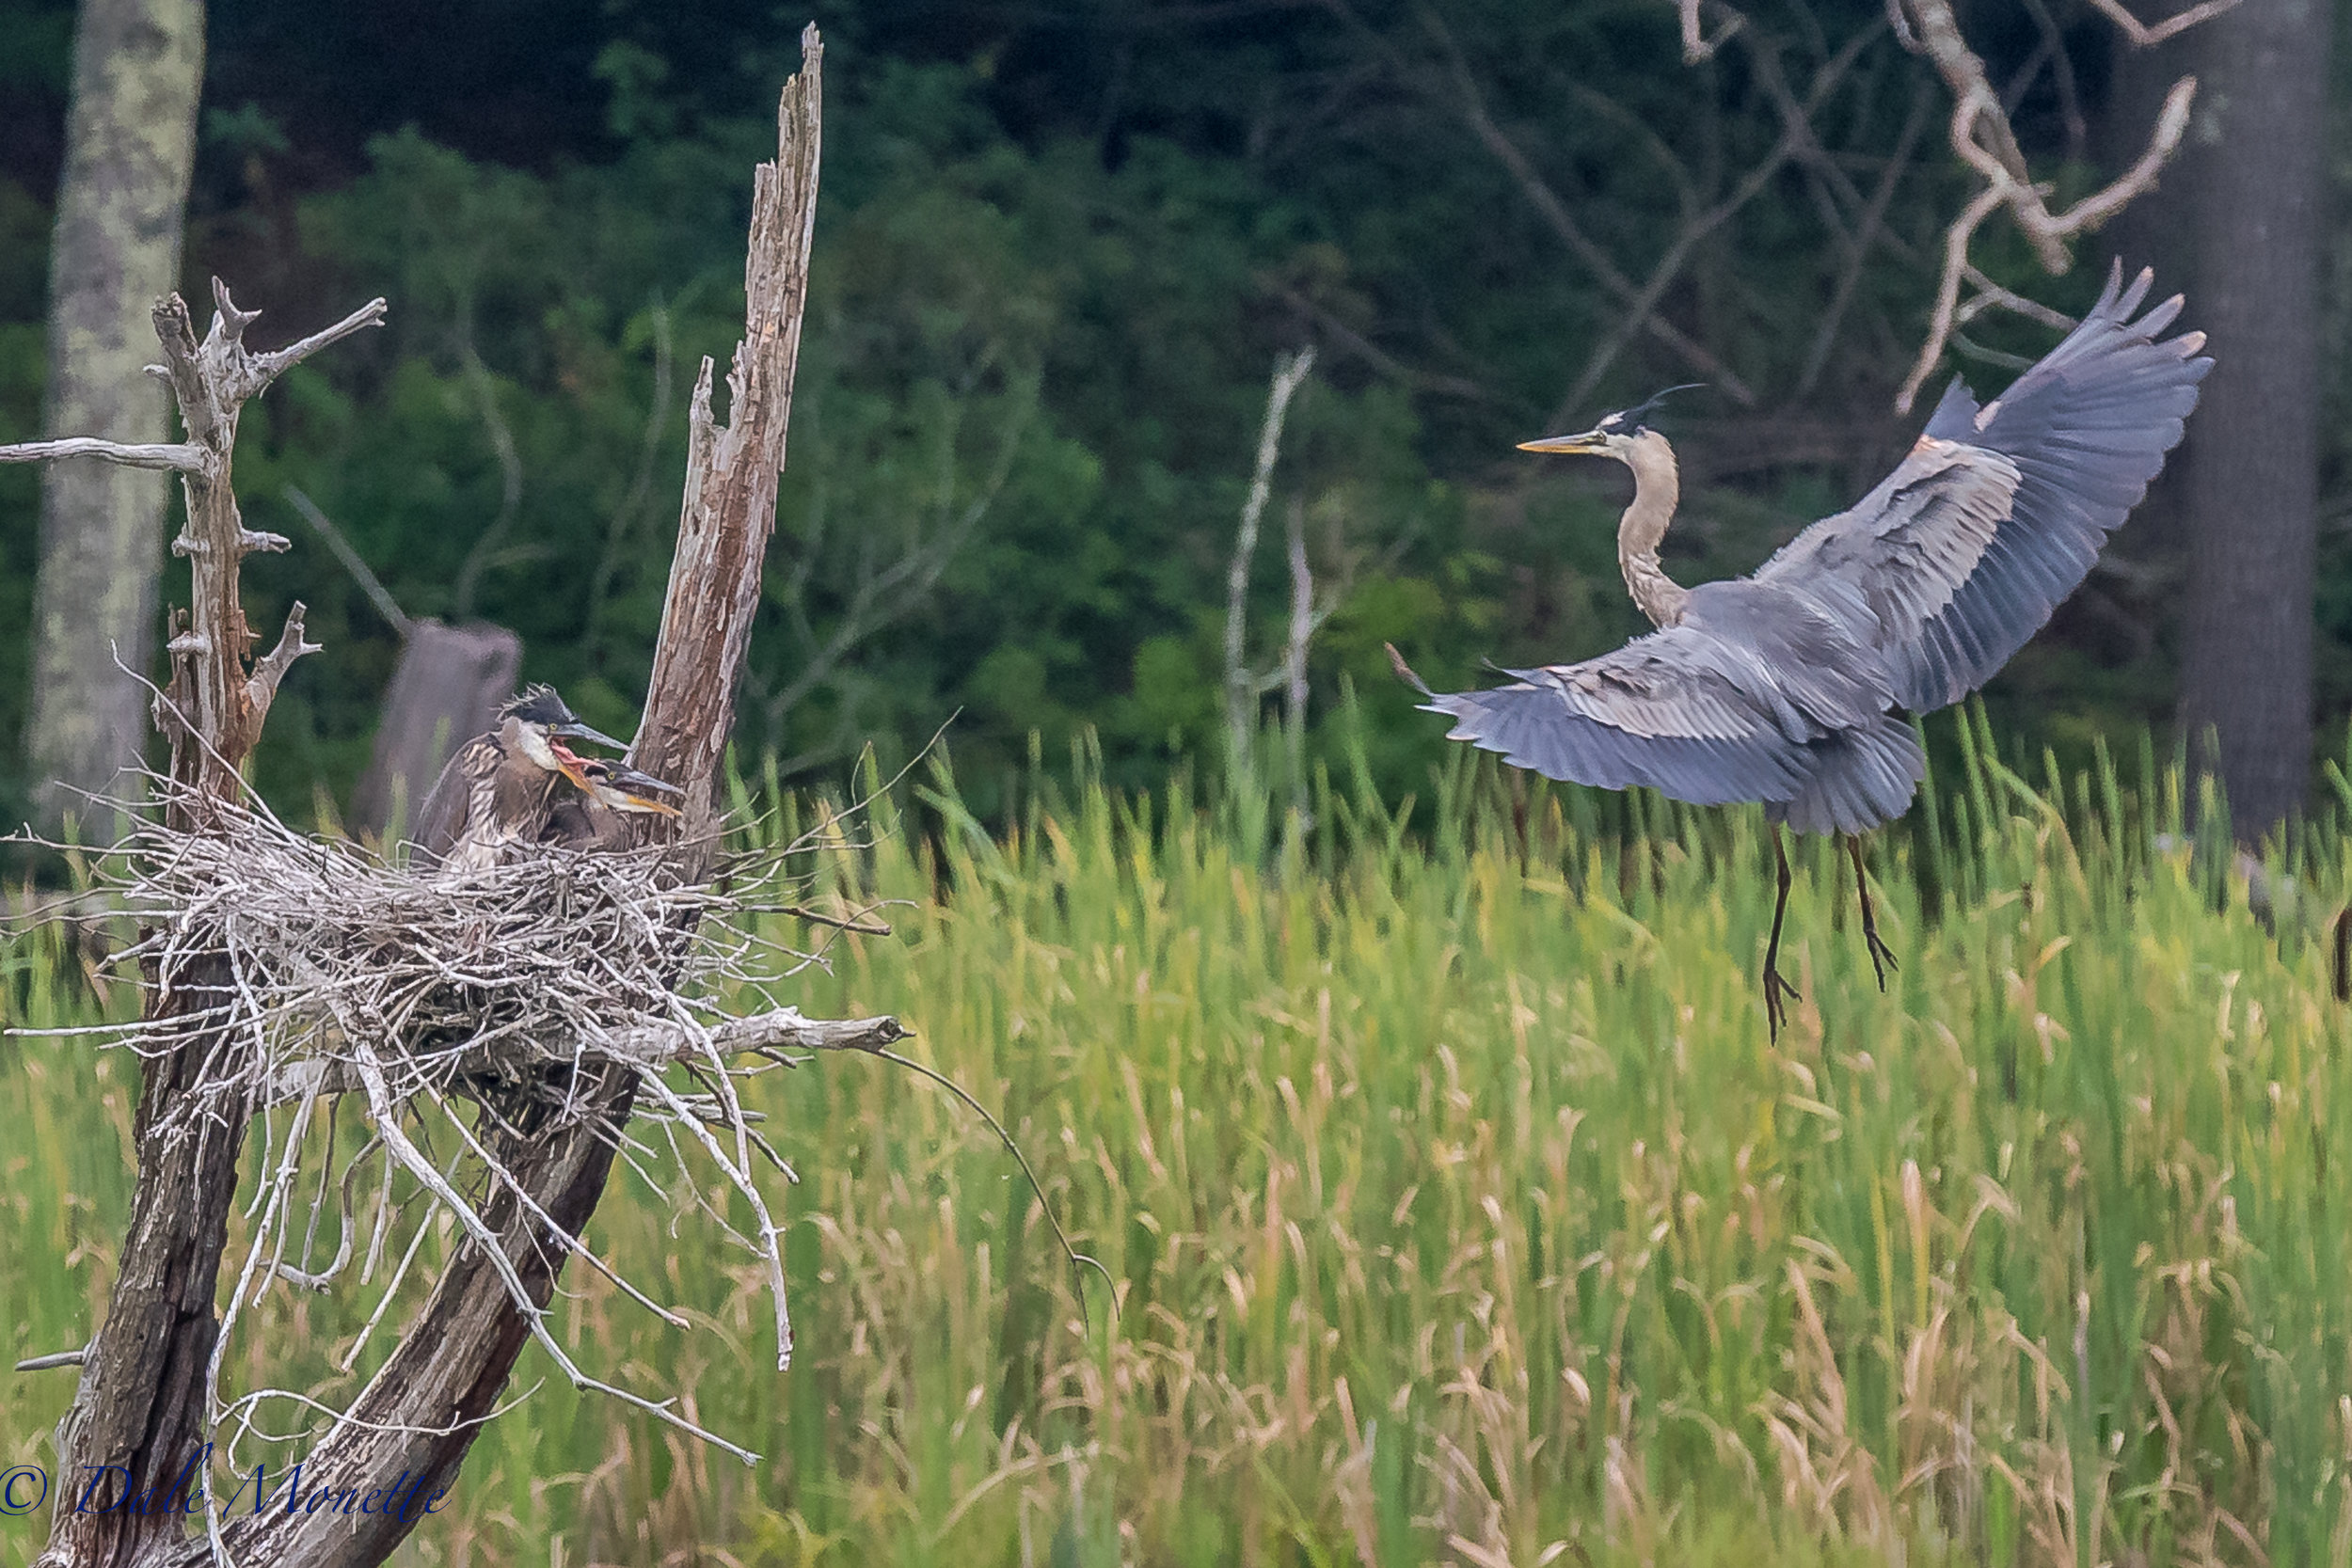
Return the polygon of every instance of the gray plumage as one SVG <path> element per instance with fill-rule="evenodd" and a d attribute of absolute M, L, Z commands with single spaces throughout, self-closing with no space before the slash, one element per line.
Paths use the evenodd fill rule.
<path fill-rule="evenodd" d="M 534 685 L 502 705 L 498 728 L 469 740 L 454 753 L 420 809 L 412 838 L 414 864 L 455 871 L 481 870 L 502 863 L 516 847 L 539 843 L 563 791 L 570 791 L 564 769 L 580 768 L 580 759 L 560 745 L 564 737 L 587 738 L 616 747 L 622 744 L 584 724 L 550 688 Z"/>
<path fill-rule="evenodd" d="M 1524 444 L 1524 450 L 1611 455 L 1632 469 L 1636 491 L 1619 524 L 1619 561 L 1630 595 L 1660 629 L 1612 653 L 1578 663 L 1511 672 L 1513 683 L 1475 692 L 1435 693 L 1390 649 L 1396 668 L 1465 740 L 1551 778 L 1614 789 L 1642 784 L 1694 805 L 1761 801 L 1772 822 L 1778 894 L 1761 971 L 1767 1017 L 1775 1037 L 1791 989 L 1776 967 L 1791 877 L 1779 829 L 1844 836 L 1854 865 L 1863 934 L 1882 990 L 1895 957 L 1878 934 L 1858 836 L 1908 810 L 1926 763 L 1907 718 L 1949 705 L 1990 679 L 2076 587 L 2180 439 L 2210 362 L 2200 332 L 2161 339 L 2183 307 L 2178 295 L 2134 320 L 2153 280 L 2144 270 L 2126 290 L 2118 268 L 2085 321 L 1993 403 L 1980 407 L 1956 377 L 1899 467 L 1851 509 L 1811 525 L 1748 578 L 1685 589 L 1665 575 L 1658 552 L 1679 497 L 1672 447 L 1644 420 L 1653 404 L 1604 419 L 1593 431 Z"/>
<path fill-rule="evenodd" d="M 529 736 L 516 718 L 508 717 L 498 730 L 472 739 L 454 754 L 420 811 L 415 863 L 457 872 L 485 869 L 501 863 L 515 847 L 538 842 L 551 816 L 559 786 L 566 788 L 561 772 L 542 766 L 529 749 Z"/>
<path fill-rule="evenodd" d="M 1451 734 L 1549 777 L 1609 788 L 1646 785 L 1696 805 L 1760 800 L 1775 822 L 1816 833 L 1859 833 L 1903 814 L 1925 769 L 1905 713 L 1939 709 L 1979 687 L 2022 646 L 2077 585 L 2179 440 L 2209 364 L 2201 332 L 2159 340 L 2182 309 L 2177 296 L 2133 320 L 2151 285 L 2146 271 L 2125 289 L 2119 269 L 2089 316 L 1999 399 L 1980 408 L 1956 377 L 1903 463 L 1853 508 L 1813 524 L 1748 578 L 1680 590 L 1659 568 L 1656 549 L 1676 502 L 1672 449 L 1636 419 L 1616 415 L 1587 435 L 1528 444 L 1532 450 L 1607 453 L 1634 468 L 1637 495 L 1621 526 L 1620 553 L 1629 588 L 1661 629 L 1593 660 L 1512 673 L 1513 684 L 1479 691 L 1426 694 L 1426 707 L 1453 720 Z"/>
<path fill-rule="evenodd" d="M 675 786 L 635 768 L 602 759 L 587 759 L 582 765 L 578 781 L 580 790 L 556 799 L 540 841 L 569 850 L 610 851 L 633 847 L 639 840 L 628 818 L 632 816 L 679 816 L 682 792 Z"/>

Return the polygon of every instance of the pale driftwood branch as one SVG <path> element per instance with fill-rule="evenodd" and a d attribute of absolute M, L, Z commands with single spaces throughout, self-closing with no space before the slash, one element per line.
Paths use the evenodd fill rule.
<path fill-rule="evenodd" d="M 843 1020 L 810 1019 L 789 1006 L 710 1026 L 700 1037 L 682 1028 L 666 1031 L 642 1030 L 616 1038 L 604 1047 L 617 1057 L 646 1066 L 689 1059 L 707 1051 L 729 1056 L 768 1050 L 842 1051 L 875 1053 L 909 1037 L 910 1033 L 893 1017 Z"/>
<path fill-rule="evenodd" d="M 1918 50 L 1927 55 L 1952 93 L 1954 104 L 1948 137 L 1953 151 L 1985 182 L 1947 231 L 1944 262 L 1927 340 L 1896 398 L 1896 412 L 1906 415 L 1943 355 L 1957 325 L 1967 318 L 1957 300 L 1963 277 L 1969 274 L 1968 246 L 1975 231 L 1994 211 L 2006 208 L 2048 273 L 2061 274 L 2072 264 L 2071 242 L 2094 230 L 2151 188 L 2182 142 L 2197 86 L 2194 76 L 2184 76 L 2171 87 L 2140 157 L 2116 180 L 2058 214 L 2047 206 L 2048 188 L 2033 182 L 1999 96 L 1992 87 L 1981 60 L 1964 41 L 1949 0 L 1889 0 L 1899 16 L 1906 14 Z M 2138 44 L 2153 42 L 2156 30 L 2168 37 L 2231 8 L 2237 0 L 2210 0 L 2152 30 L 2142 27 L 2117 0 L 2093 0 Z M 2000 293 L 1988 294 L 1993 304 L 2007 304 Z"/>
<path fill-rule="evenodd" d="M 2242 0 L 2205 0 L 2152 26 L 2143 24 L 2119 0 L 2090 0 L 2093 7 L 2115 23 L 2134 47 L 2146 49 L 2234 8 Z"/>
<path fill-rule="evenodd" d="M 255 356 L 246 354 L 236 388 L 242 394 L 240 401 L 258 394 L 287 371 L 321 350 L 370 327 L 381 325 L 389 310 L 386 299 L 379 297 L 367 303 L 341 321 L 285 348 Z M 224 314 L 230 310 L 226 287 L 215 279 L 215 293 Z M 246 325 L 261 312 L 240 313 Z M 237 335 L 241 346 L 242 329 L 241 324 Z"/>
<path fill-rule="evenodd" d="M 1289 404 L 1311 372 L 1315 356 L 1312 345 L 1278 356 L 1272 374 L 1250 483 L 1245 499 L 1228 573 L 1228 604 L 1223 643 L 1230 757 L 1236 768 L 1244 766 L 1249 754 L 1256 722 L 1252 706 L 1259 685 L 1244 660 L 1249 569 L 1279 451 Z"/>
<path fill-rule="evenodd" d="M 756 170 L 754 213 L 746 266 L 746 338 L 737 348 L 729 376 L 728 423 L 718 426 L 711 412 L 712 364 L 704 360 L 690 406 L 690 448 L 679 549 L 669 583 L 644 721 L 629 756 L 634 766 L 688 784 L 685 825 L 689 834 L 706 832 L 717 796 L 720 757 L 732 728 L 736 693 L 760 589 L 760 563 L 772 531 L 806 290 L 819 155 L 822 47 L 812 25 L 803 36 L 803 67 L 779 102 L 779 158 Z"/>
<path fill-rule="evenodd" d="M 1747 19 L 1735 10 L 1712 39 L 1703 37 L 1701 15 L 1701 0 L 1673 0 L 1678 12 L 1683 58 L 1685 65 L 1695 65 L 1712 56 L 1721 46 L 1742 28 Z"/>
<path fill-rule="evenodd" d="M 1964 269 L 1964 278 L 1977 294 L 1956 313 L 1956 324 L 1964 324 L 1987 309 L 1998 307 L 2061 332 L 2071 331 L 2077 324 L 2074 319 L 2007 289 L 1971 265 Z"/>
<path fill-rule="evenodd" d="M 132 467 L 192 473 L 200 471 L 205 456 L 204 448 L 191 444 L 128 444 L 94 437 L 74 437 L 0 445 L 0 462 L 18 463 L 92 457 Z"/>
<path fill-rule="evenodd" d="M 284 674 L 298 657 L 322 651 L 322 646 L 305 641 L 306 605 L 296 600 L 289 610 L 278 644 L 254 666 L 246 690 L 254 714 L 253 721 L 257 729 L 264 720 Z"/>
<path fill-rule="evenodd" d="M 766 1013 L 717 1022 L 698 1032 L 681 1025 L 640 1026 L 583 1046 L 580 1055 L 648 1071 L 713 1055 L 723 1058 L 771 1051 L 878 1053 L 911 1035 L 897 1018 L 888 1016 L 846 1020 L 809 1019 L 788 1006 Z M 257 1109 L 364 1090 L 367 1085 L 356 1055 L 313 1055 L 283 1065 L 270 1075 Z M 437 1076 L 459 1078 L 500 1072 L 511 1075 L 532 1068 L 574 1060 L 571 1053 L 554 1053 L 521 1042 L 485 1045 L 433 1063 Z M 18 1031 L 29 1037 L 43 1031 Z"/>
<path fill-rule="evenodd" d="M 1898 413 L 1908 413 L 1929 375 L 1932 373 L 1952 330 L 1961 280 L 1967 264 L 1967 247 L 1975 230 L 2005 198 L 2001 188 L 1991 186 L 1976 195 L 1946 233 L 1946 261 L 1931 313 L 1928 341 L 1897 393 L 1895 404 Z"/>

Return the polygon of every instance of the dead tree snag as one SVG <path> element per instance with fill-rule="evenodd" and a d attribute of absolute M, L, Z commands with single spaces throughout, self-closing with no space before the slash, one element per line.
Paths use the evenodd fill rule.
<path fill-rule="evenodd" d="M 183 474 L 189 523 L 174 548 L 193 568 L 192 609 L 173 624 L 170 683 L 154 708 L 173 749 L 165 820 L 135 834 L 128 905 L 143 915 L 149 1016 L 121 1034 L 147 1065 L 138 1121 L 140 1172 L 119 1284 L 58 1439 L 61 1476 L 103 1464 L 168 1488 L 224 1420 L 276 1390 L 219 1401 L 220 1349 L 241 1306 L 272 1277 L 326 1289 L 350 1251 L 317 1273 L 267 1250 L 319 1096 L 364 1095 L 375 1150 L 458 1221 L 464 1236 L 389 1356 L 304 1456 L 305 1486 L 379 1488 L 403 1471 L 421 1496 L 449 1483 L 531 1340 L 569 1378 L 696 1432 L 674 1408 L 589 1378 L 546 1331 L 546 1305 L 605 1186 L 616 1145 L 641 1093 L 737 1182 L 761 1221 L 753 1238 L 777 1291 L 779 1361 L 790 1353 L 777 1241 L 740 1152 L 757 1142 L 734 1097 L 727 1057 L 783 1049 L 880 1049 L 903 1034 L 895 1020 L 812 1021 L 787 1007 L 747 1019 L 712 1019 L 690 983 L 730 974 L 742 948 L 698 927 L 742 906 L 704 886 L 716 861 L 721 768 L 775 503 L 805 290 L 818 171 L 820 45 L 812 27 L 779 109 L 779 158 L 758 169 L 746 280 L 747 329 L 729 373 L 728 424 L 715 423 L 707 360 L 694 397 L 686 499 L 652 682 L 632 761 L 689 789 L 682 832 L 631 854 L 537 857 L 468 879 L 410 876 L 347 846 L 292 833 L 244 794 L 239 776 L 286 669 L 310 646 L 296 605 L 275 649 L 252 662 L 237 573 L 243 555 L 287 543 L 244 528 L 230 484 L 237 411 L 288 366 L 383 316 L 380 300 L 316 336 L 269 355 L 244 346 L 253 318 L 216 286 L 216 321 L 200 344 L 177 297 L 157 307 L 165 375 L 183 413 L 185 442 L 132 448 L 82 440 L 0 450 L 0 461 L 88 454 Z M 199 1536 L 171 1509 L 56 1513 L 42 1568 L 165 1564 L 363 1565 L 384 1560 L 416 1522 L 413 1514 L 261 1512 L 228 1518 L 187 1488 Z M 256 1232 L 218 1319 L 229 1205 L 256 1117 L 263 1130 Z M 405 1126 L 429 1116 L 468 1151 L 481 1182 L 470 1199 L 420 1154 Z M 547 978 L 573 950 L 596 953 L 610 980 Z M 689 1094 L 661 1081 L 661 1067 L 695 1064 L 704 1088 Z"/>

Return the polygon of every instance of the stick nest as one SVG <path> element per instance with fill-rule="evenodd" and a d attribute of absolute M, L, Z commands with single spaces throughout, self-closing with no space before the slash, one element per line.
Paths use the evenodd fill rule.
<path fill-rule="evenodd" d="M 740 1020 L 717 1011 L 719 996 L 765 989 L 820 958 L 760 940 L 742 918 L 781 905 L 790 857 L 818 847 L 853 847 L 832 815 L 803 838 L 728 859 L 716 880 L 688 880 L 674 845 L 620 852 L 534 848 L 485 872 L 409 871 L 345 840 L 297 834 L 259 805 L 205 802 L 201 832 L 146 821 L 103 858 L 96 880 L 141 927 L 122 957 L 136 959 L 150 991 L 144 1019 L 75 1031 L 195 1072 L 161 1132 L 168 1136 L 239 1135 L 257 1117 L 263 1132 L 246 1263 L 224 1319 L 208 1384 L 214 1424 L 247 1427 L 258 1402 L 279 1398 L 325 1409 L 303 1393 L 263 1388 L 224 1404 L 217 1394 L 220 1357 L 242 1309 L 274 1280 L 324 1291 L 362 1254 L 359 1284 L 369 1285 L 386 1253 L 388 1217 L 421 1196 L 425 1212 L 400 1263 L 381 1286 L 381 1318 L 437 1213 L 446 1214 L 492 1260 L 537 1341 L 577 1386 L 607 1392 L 745 1459 L 753 1455 L 695 1425 L 665 1400 L 649 1400 L 585 1374 L 553 1338 L 510 1259 L 516 1240 L 492 1227 L 488 1197 L 503 1188 L 525 1208 L 532 1244 L 579 1255 L 644 1306 L 683 1329 L 688 1321 L 623 1279 L 531 1199 L 513 1164 L 521 1150 L 583 1120 L 651 1185 L 699 1207 L 763 1265 L 775 1310 L 778 1367 L 788 1365 L 791 1338 L 777 1227 L 754 1180 L 754 1154 L 795 1179 L 736 1096 L 739 1079 L 794 1060 L 792 1048 L 883 1050 L 903 1034 L 893 1018 L 827 1022 L 781 1006 Z M 322 1157 L 310 1121 L 324 1096 L 364 1096 L 370 1138 L 339 1164 L 330 1113 Z M 655 1135 L 592 1120 L 596 1086 L 615 1066 L 635 1075 L 637 1112 Z M 740 1230 L 696 1193 L 695 1166 L 715 1166 L 748 1205 L 755 1223 Z M 332 1260 L 314 1270 L 310 1248 L 332 1192 L 340 1192 L 341 1241 Z M 379 1169 L 373 1236 L 365 1241 L 355 1179 Z M 369 1337 L 364 1331 L 342 1363 L 348 1372 Z M 886 935 L 887 927 L 809 917 Z M 297 1187 L 312 1192 L 305 1225 Z"/>
<path fill-rule="evenodd" d="M 659 847 L 616 854 L 545 848 L 484 872 L 450 873 L 404 870 L 345 840 L 308 837 L 250 808 L 217 808 L 205 832 L 145 826 L 125 842 L 117 893 L 144 933 L 130 950 L 156 993 L 147 1021 L 123 1031 L 141 1054 L 166 1053 L 199 1038 L 215 1041 L 206 1079 L 217 1093 L 244 1089 L 259 1107 L 306 1094 L 368 1088 L 379 1078 L 391 1110 L 421 1094 L 547 1078 L 546 1068 L 596 1053 L 642 1054 L 648 1035 L 692 1031 L 707 1010 L 698 1001 L 725 984 L 756 984 L 750 940 L 730 925 L 743 899 L 679 878 L 670 853 Z M 725 886 L 766 886 L 776 867 L 739 863 Z"/>

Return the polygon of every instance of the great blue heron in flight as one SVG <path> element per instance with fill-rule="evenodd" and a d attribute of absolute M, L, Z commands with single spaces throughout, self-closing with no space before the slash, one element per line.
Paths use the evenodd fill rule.
<path fill-rule="evenodd" d="M 1666 438 L 1645 423 L 1650 405 L 1610 416 L 1591 431 L 1523 443 L 1526 451 L 1605 454 L 1631 468 L 1635 493 L 1618 526 L 1619 562 L 1632 599 L 1659 628 L 1614 652 L 1579 663 L 1512 672 L 1513 683 L 1478 692 L 1435 693 L 1390 649 L 1394 664 L 1464 739 L 1550 778 L 1613 789 L 1644 784 L 1690 804 L 1764 803 L 1777 862 L 1777 899 L 1761 979 L 1773 1035 L 1794 991 L 1776 968 L 1790 877 L 1780 828 L 1846 837 L 1858 879 L 1864 934 L 1882 990 L 1893 956 L 1876 932 L 1857 836 L 1904 813 L 1926 763 L 1906 715 L 1938 710 L 1985 684 L 2077 586 L 2179 440 L 2209 366 L 2201 331 L 2160 339 L 2183 308 L 2177 295 L 2133 320 L 2153 281 L 2146 270 L 2124 289 L 2119 265 L 2089 316 L 2001 397 L 1981 407 L 1956 376 L 1904 461 L 1853 508 L 1812 524 L 1749 578 L 1684 588 L 1665 576 L 1658 552 L 1679 497 L 1676 458 Z"/>
<path fill-rule="evenodd" d="M 557 800 L 541 837 L 543 842 L 572 849 L 604 849 L 628 847 L 631 841 L 626 817 L 634 815 L 679 816 L 681 789 L 631 767 L 600 758 L 581 760 L 578 771 L 564 770 L 580 791 Z"/>
<path fill-rule="evenodd" d="M 502 863 L 515 846 L 538 844 L 547 828 L 565 779 L 581 788 L 582 760 L 563 743 L 567 739 L 582 739 L 618 749 L 624 744 L 582 723 L 550 687 L 533 685 L 502 705 L 497 729 L 469 740 L 453 756 L 420 810 L 415 836 L 417 863 L 457 871 L 480 870 Z"/>

